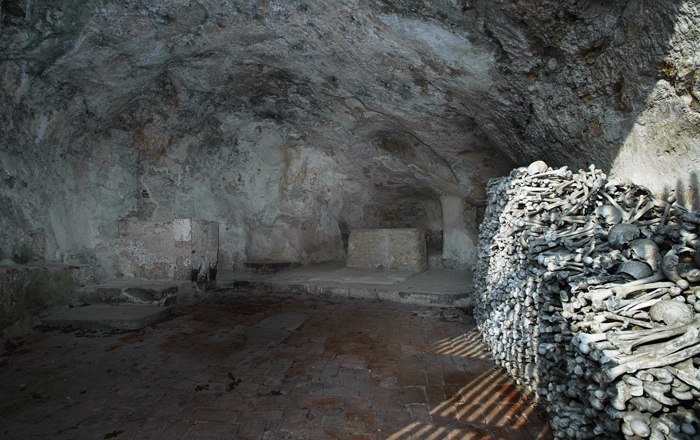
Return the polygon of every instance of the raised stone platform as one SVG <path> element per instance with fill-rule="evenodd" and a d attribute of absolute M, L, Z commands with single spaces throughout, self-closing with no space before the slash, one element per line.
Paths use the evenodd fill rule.
<path fill-rule="evenodd" d="M 77 290 L 77 297 L 81 302 L 93 304 L 96 303 L 122 303 L 145 304 L 164 306 L 173 304 L 177 302 L 178 296 L 181 292 L 183 285 L 189 285 L 189 281 L 182 282 L 174 281 L 144 280 L 113 280 L 102 283 L 85 286 Z"/>
<path fill-rule="evenodd" d="M 209 221 L 186 219 L 176 219 L 169 221 L 141 221 L 123 220 L 119 222 L 119 239 L 117 245 L 117 267 L 124 278 L 163 280 L 189 280 L 205 282 L 215 279 L 218 256 L 218 223 Z"/>
<path fill-rule="evenodd" d="M 469 307 L 472 302 L 472 272 L 466 271 L 433 269 L 420 273 L 394 270 L 376 271 L 345 267 L 345 262 L 331 262 L 288 270 L 270 274 L 262 274 L 239 271 L 228 271 L 220 272 L 216 284 L 218 288 L 227 288 L 254 293 L 283 293 L 376 299 L 401 303 L 446 307 Z"/>
<path fill-rule="evenodd" d="M 50 306 L 70 303 L 75 299 L 74 288 L 92 280 L 92 273 L 89 266 L 84 265 L 57 263 L 34 263 L 32 264 L 0 264 L 0 330 L 37 313 Z"/>
<path fill-rule="evenodd" d="M 54 311 L 42 320 L 43 324 L 49 327 L 61 328 L 92 329 L 123 330 L 128 331 L 137 330 L 165 319 L 170 315 L 170 308 L 148 305 L 126 304 L 95 304 L 81 307 Z"/>
<path fill-rule="evenodd" d="M 420 272 L 428 269 L 425 233 L 422 229 L 407 228 L 403 229 L 356 229 L 349 232 L 347 266 L 352 268 L 382 270 L 396 270 Z"/>

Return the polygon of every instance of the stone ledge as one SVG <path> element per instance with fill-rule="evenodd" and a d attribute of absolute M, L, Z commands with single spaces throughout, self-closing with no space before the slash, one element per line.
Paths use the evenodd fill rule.
<path fill-rule="evenodd" d="M 182 284 L 190 284 L 186 281 L 132 280 L 111 280 L 103 283 L 85 286 L 77 290 L 77 296 L 80 301 L 91 304 L 100 303 L 108 303 L 110 304 L 119 303 L 146 304 L 164 306 L 172 305 L 178 302 L 178 298 L 184 294 Z"/>
<path fill-rule="evenodd" d="M 55 311 L 41 321 L 45 326 L 59 328 L 94 329 L 109 329 L 130 331 L 137 330 L 165 319 L 170 315 L 170 308 L 149 305 L 127 304 L 96 304 L 83 307 L 77 307 L 65 310 Z"/>
<path fill-rule="evenodd" d="M 89 266 L 73 264 L 53 263 L 37 263 L 33 264 L 8 264 L 0 265 L 0 272 L 2 276 L 0 280 L 0 329 L 10 326 L 40 312 L 50 306 L 67 304 L 75 300 L 75 287 L 91 279 L 91 272 Z"/>

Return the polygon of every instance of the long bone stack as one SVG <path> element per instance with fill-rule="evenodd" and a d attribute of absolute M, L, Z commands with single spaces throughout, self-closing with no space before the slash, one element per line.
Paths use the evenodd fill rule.
<path fill-rule="evenodd" d="M 565 168 L 554 170 L 539 161 L 526 168 L 514 170 L 510 177 L 490 182 L 489 202 L 480 231 L 480 259 L 477 267 L 475 317 L 497 363 L 505 367 L 520 383 L 532 388 L 550 413 L 552 429 L 558 438 L 698 438 L 700 411 L 700 216 L 677 205 L 673 198 L 658 200 L 642 187 L 608 181 L 602 172 L 594 168 L 574 173 Z"/>

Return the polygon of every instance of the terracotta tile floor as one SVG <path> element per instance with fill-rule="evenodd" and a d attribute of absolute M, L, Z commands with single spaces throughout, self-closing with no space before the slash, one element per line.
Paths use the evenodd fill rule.
<path fill-rule="evenodd" d="M 470 317 L 455 309 L 438 309 L 364 300 L 244 295 L 221 292 L 203 302 L 179 308 L 170 320 L 141 331 L 113 335 L 39 330 L 13 341 L 19 345 L 0 368 L 0 439 L 349 439 L 551 439 L 551 434 L 540 411 L 489 358 Z"/>

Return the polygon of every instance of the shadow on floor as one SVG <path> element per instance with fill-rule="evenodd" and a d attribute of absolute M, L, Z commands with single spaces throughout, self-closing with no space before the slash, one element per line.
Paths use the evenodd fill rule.
<path fill-rule="evenodd" d="M 549 439 L 552 435 L 548 427 L 542 422 L 532 401 L 533 396 L 517 387 L 503 369 L 493 368 L 478 374 L 456 392 L 430 409 L 431 422 L 414 422 L 386 438 L 393 440 L 488 439 Z M 491 360 L 490 355 L 481 341 L 481 336 L 478 331 L 472 330 L 462 335 L 451 338 L 445 338 L 434 344 L 435 353 L 447 356 L 457 356 L 465 359 Z"/>

